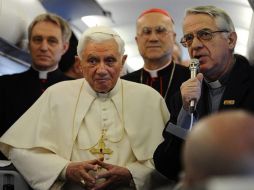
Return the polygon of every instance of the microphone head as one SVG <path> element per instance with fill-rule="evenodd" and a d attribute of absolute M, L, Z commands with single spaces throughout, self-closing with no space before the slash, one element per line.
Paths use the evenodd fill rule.
<path fill-rule="evenodd" d="M 191 78 L 195 78 L 199 70 L 199 64 L 200 64 L 198 59 L 191 59 L 190 66 L 189 66 Z M 190 107 L 189 109 L 191 113 L 193 113 L 195 109 L 196 105 L 195 106 L 196 102 L 195 100 L 191 100 L 190 103 Z"/>
<path fill-rule="evenodd" d="M 189 67 L 190 70 L 194 70 L 192 69 L 198 70 L 199 68 L 199 60 L 194 58 L 192 59 L 191 59 Z"/>

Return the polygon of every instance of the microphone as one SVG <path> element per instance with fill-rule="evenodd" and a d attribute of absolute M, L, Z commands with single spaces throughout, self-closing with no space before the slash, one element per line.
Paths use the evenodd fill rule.
<path fill-rule="evenodd" d="M 191 78 L 195 78 L 199 69 L 199 60 L 197 59 L 191 59 L 190 66 L 189 66 L 191 77 Z M 196 104 L 195 100 L 191 100 L 190 103 L 190 112 L 193 113 L 195 109 L 195 102 Z"/>

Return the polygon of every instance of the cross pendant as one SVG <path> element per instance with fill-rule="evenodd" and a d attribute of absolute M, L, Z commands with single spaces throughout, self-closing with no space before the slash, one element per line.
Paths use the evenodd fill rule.
<path fill-rule="evenodd" d="M 97 147 L 99 148 L 94 147 L 90 149 L 90 151 L 92 154 L 96 154 L 100 157 L 98 158 L 104 158 L 105 153 L 106 154 L 110 155 L 114 152 L 109 148 L 107 148 L 105 142 L 104 143 L 105 139 L 105 133 L 106 129 L 102 129 L 102 134 L 98 142 L 98 146 Z"/>

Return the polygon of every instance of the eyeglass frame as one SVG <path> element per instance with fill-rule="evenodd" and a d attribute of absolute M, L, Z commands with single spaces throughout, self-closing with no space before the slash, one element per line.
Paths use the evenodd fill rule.
<path fill-rule="evenodd" d="M 202 29 L 196 32 L 195 36 L 194 33 L 190 33 L 186 34 L 181 38 L 180 42 L 182 45 L 182 46 L 187 48 L 190 47 L 195 37 L 197 37 L 199 40 L 204 41 L 209 41 L 213 39 L 215 33 L 224 33 L 224 32 L 228 33 L 231 31 L 225 30 L 217 30 L 213 31 L 209 29 L 206 28 Z M 191 35 L 192 38 L 189 43 L 187 42 L 186 37 L 186 36 L 190 35 Z M 206 38 L 200 36 L 204 34 L 210 34 L 209 38 Z M 185 42 L 184 40 L 185 38 Z"/>
<path fill-rule="evenodd" d="M 153 31 L 154 31 L 154 32 L 157 37 L 160 36 L 158 37 L 162 37 L 170 33 L 176 34 L 175 33 L 175 32 L 171 30 L 168 30 L 165 26 L 159 25 L 158 26 L 152 27 L 143 27 L 140 34 L 139 32 L 138 34 L 139 36 L 144 37 L 148 37 L 152 35 Z M 149 29 L 149 31 L 148 31 L 149 33 L 144 33 L 144 31 L 145 29 Z M 161 30 L 162 29 L 164 30 Z"/>

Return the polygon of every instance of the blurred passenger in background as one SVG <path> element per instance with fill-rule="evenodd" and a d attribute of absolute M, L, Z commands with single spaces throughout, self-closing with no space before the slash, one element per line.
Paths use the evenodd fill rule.
<path fill-rule="evenodd" d="M 175 41 L 173 48 L 173 54 L 172 55 L 174 63 L 179 64 L 181 64 L 182 60 L 182 51 L 180 45 L 176 42 Z"/>
<path fill-rule="evenodd" d="M 191 190 L 195 188 L 200 188 L 213 178 L 232 177 L 247 177 L 251 176 L 253 182 L 254 172 L 254 116 L 244 111 L 226 111 L 214 114 L 214 115 L 206 117 L 200 120 L 195 126 L 188 136 L 185 143 L 183 154 L 184 176 L 183 181 L 183 189 L 187 189 Z M 238 189 L 243 189 L 244 185 L 243 187 Z"/>
<path fill-rule="evenodd" d="M 184 60 L 182 59 L 183 55 L 182 50 L 179 43 L 177 42 L 175 42 L 173 49 L 173 53 L 172 58 L 173 56 L 173 61 L 177 64 L 184 65 L 182 66 L 189 67 L 189 64 L 190 60 Z"/>
<path fill-rule="evenodd" d="M 75 56 L 77 56 L 77 47 L 78 41 L 74 33 L 72 33 L 69 44 L 69 48 L 65 54 L 62 57 L 59 63 L 59 68 L 65 75 L 71 79 L 76 79 L 84 77 L 81 71 L 80 65 L 75 61 Z"/>

